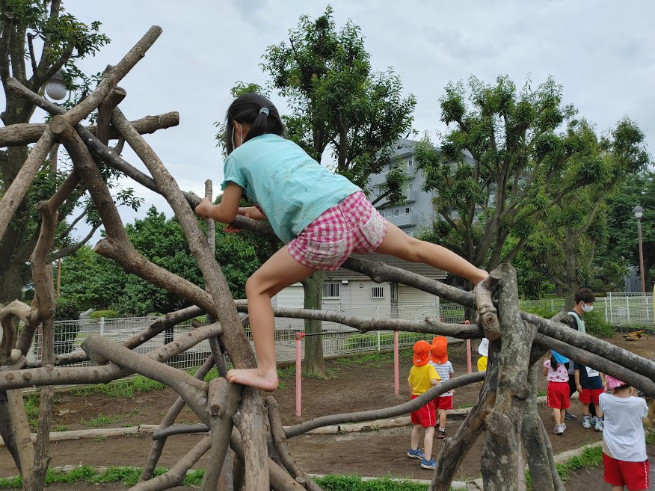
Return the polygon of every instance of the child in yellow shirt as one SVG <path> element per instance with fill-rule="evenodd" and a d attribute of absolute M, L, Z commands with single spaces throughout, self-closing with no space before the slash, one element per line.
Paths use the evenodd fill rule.
<path fill-rule="evenodd" d="M 410 448 L 407 454 L 410 458 L 420 459 L 422 469 L 436 469 L 435 460 L 431 458 L 436 418 L 434 401 L 433 399 L 419 409 L 411 412 L 411 421 L 413 425 L 411 436 Z M 412 400 L 419 396 L 440 382 L 440 378 L 434 366 L 429 363 L 432 347 L 427 341 L 421 340 L 415 343 L 413 349 L 413 365 L 410 371 L 408 379 Z M 424 430 L 424 452 L 418 448 L 421 430 Z"/>

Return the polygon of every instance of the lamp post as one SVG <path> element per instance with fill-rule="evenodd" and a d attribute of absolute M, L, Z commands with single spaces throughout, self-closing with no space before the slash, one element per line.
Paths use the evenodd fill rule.
<path fill-rule="evenodd" d="M 643 216 L 644 209 L 638 205 L 633 210 L 634 215 L 637 220 L 638 236 L 638 242 L 639 258 L 640 266 L 641 284 L 641 288 L 642 294 L 645 294 L 645 277 L 644 270 L 643 253 L 642 240 L 641 219 Z"/>
<path fill-rule="evenodd" d="M 49 80 L 46 85 L 46 92 L 49 97 L 54 100 L 61 100 L 65 98 L 67 94 L 67 87 L 65 81 L 65 74 L 64 70 L 60 68 Z"/>

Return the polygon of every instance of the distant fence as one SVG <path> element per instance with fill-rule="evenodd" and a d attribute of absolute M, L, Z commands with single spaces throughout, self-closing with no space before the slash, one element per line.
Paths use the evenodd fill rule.
<path fill-rule="evenodd" d="M 100 334 L 117 343 L 122 343 L 148 327 L 157 317 L 130 318 L 66 321 L 56 321 L 55 352 L 61 354 L 80 349 L 81 343 L 91 334 Z M 400 307 L 363 305 L 345 309 L 339 304 L 324 304 L 324 309 L 364 318 L 384 319 L 391 318 L 418 320 L 428 317 L 433 319 L 436 313 L 444 322 L 461 323 L 465 322 L 465 310 L 461 305 L 442 301 L 438 306 L 432 305 L 407 305 Z M 389 331 L 375 331 L 363 334 L 353 328 L 332 322 L 323 322 L 322 327 L 323 332 L 322 339 L 324 356 L 331 356 L 366 351 L 392 350 L 393 346 L 393 333 Z M 623 324 L 653 326 L 653 297 L 627 293 L 610 293 L 605 297 L 596 297 L 595 310 L 604 312 L 606 320 L 614 325 Z M 276 318 L 275 342 L 278 361 L 291 361 L 295 359 L 295 332 L 304 331 L 303 319 Z M 182 369 L 199 366 L 210 355 L 209 341 L 203 341 L 186 352 L 169 361 L 169 365 Z M 159 334 L 136 349 L 137 353 L 146 353 L 171 341 L 173 337 L 192 329 L 191 322 L 187 321 Z M 521 301 L 521 308 L 525 310 L 537 306 L 556 311 L 563 310 L 563 299 L 544 299 L 537 301 Z M 411 346 L 418 339 L 428 339 L 425 335 L 401 332 L 399 336 L 400 346 Z M 31 361 L 39 358 L 40 340 L 38 336 L 28 357 Z M 250 339 L 250 330 L 246 334 Z"/>

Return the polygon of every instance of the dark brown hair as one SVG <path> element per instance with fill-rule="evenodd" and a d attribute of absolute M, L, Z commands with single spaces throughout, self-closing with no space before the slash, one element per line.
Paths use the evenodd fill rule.
<path fill-rule="evenodd" d="M 269 99 L 259 94 L 253 93 L 238 96 L 232 103 L 228 109 L 226 114 L 225 137 L 225 146 L 228 156 L 234 149 L 232 137 L 234 129 L 233 122 L 248 123 L 251 127 L 244 140 L 244 142 L 261 135 L 266 134 L 272 134 L 284 136 L 284 127 L 277 109 Z M 262 108 L 268 110 L 268 115 L 266 111 L 261 111 Z"/>

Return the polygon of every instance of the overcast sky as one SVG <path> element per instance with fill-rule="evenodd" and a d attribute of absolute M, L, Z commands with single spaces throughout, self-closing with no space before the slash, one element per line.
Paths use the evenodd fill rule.
<path fill-rule="evenodd" d="M 650 154 L 655 146 L 655 2 L 648 0 L 618 2 L 613 0 L 557 1 L 519 1 L 489 0 L 452 2 L 421 0 L 333 0 L 334 17 L 338 29 L 349 20 L 360 27 L 374 70 L 383 72 L 390 67 L 401 77 L 405 93 L 417 96 L 414 126 L 420 133 L 442 131 L 438 101 L 450 81 L 466 80 L 471 74 L 490 84 L 500 75 L 508 75 L 520 89 L 529 77 L 533 88 L 550 76 L 563 86 L 565 102 L 575 104 L 581 116 L 594 123 L 599 132 L 609 131 L 618 120 L 628 115 L 645 133 Z M 102 21 L 104 31 L 113 41 L 96 56 L 81 65 L 87 73 L 100 71 L 108 64 L 115 64 L 153 24 L 163 27 L 162 34 L 146 56 L 120 84 L 128 93 L 120 107 L 130 120 L 175 110 L 180 112 L 180 126 L 146 137 L 183 190 L 202 194 L 205 179 L 212 178 L 217 191 L 222 175 L 222 158 L 215 141 L 215 122 L 223 119 L 231 99 L 229 91 L 236 81 L 266 83 L 266 78 L 258 66 L 268 46 L 288 40 L 288 31 L 296 27 L 302 14 L 315 18 L 323 12 L 328 2 L 291 0 L 189 0 L 114 0 L 110 1 L 64 0 L 64 7 L 83 22 Z M 142 217 L 151 203 L 170 216 L 170 209 L 161 198 L 135 184 L 147 203 L 137 215 Z M 124 154 L 130 162 L 143 168 L 132 154 Z M 282 110 L 283 102 L 273 94 L 272 100 Z M 124 211 L 124 219 L 131 222 L 135 215 Z"/>

